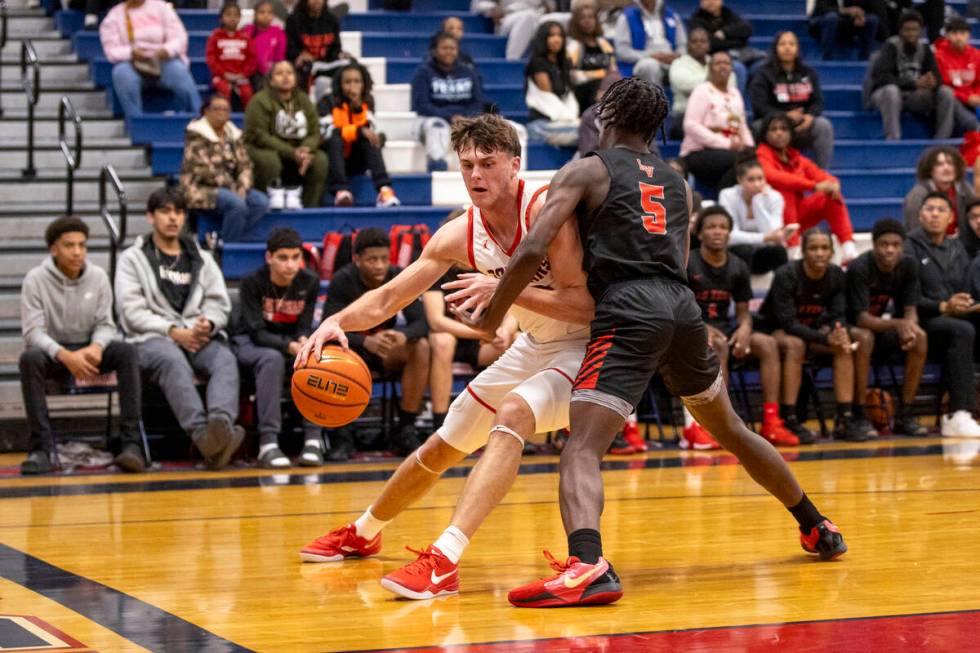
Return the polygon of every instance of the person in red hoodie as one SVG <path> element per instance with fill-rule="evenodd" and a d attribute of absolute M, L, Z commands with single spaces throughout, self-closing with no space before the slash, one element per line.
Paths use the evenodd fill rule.
<path fill-rule="evenodd" d="M 769 115 L 764 122 L 762 131 L 764 142 L 757 148 L 757 156 L 769 184 L 783 195 L 785 202 L 784 225 L 799 224 L 802 232 L 826 220 L 834 234 L 842 245 L 842 259 L 845 264 L 857 256 L 853 238 L 853 229 L 848 211 L 841 194 L 839 180 L 828 173 L 790 146 L 793 123 L 785 113 L 778 112 Z M 792 251 L 799 249 L 799 236 L 795 234 L 789 242 Z"/>
<path fill-rule="evenodd" d="M 227 3 L 222 8 L 220 16 L 220 27 L 216 28 L 207 41 L 206 50 L 206 61 L 212 76 L 212 83 L 217 93 L 231 101 L 233 91 L 239 95 L 243 108 L 247 105 L 253 94 L 253 89 L 249 79 L 256 69 L 256 58 L 246 29 L 237 28 L 241 18 L 240 8 L 234 3 Z"/>
<path fill-rule="evenodd" d="M 958 101 L 956 108 L 956 122 L 965 126 L 970 125 L 969 130 L 977 130 L 980 119 L 980 50 L 969 45 L 971 30 L 970 24 L 962 17 L 954 17 L 947 22 L 945 29 L 945 37 L 938 39 L 934 46 L 934 53 L 942 78 L 943 84 L 952 88 Z"/>

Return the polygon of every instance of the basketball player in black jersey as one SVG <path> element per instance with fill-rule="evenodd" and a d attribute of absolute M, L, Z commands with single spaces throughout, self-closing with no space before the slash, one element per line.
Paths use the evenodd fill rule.
<path fill-rule="evenodd" d="M 569 556 L 563 563 L 547 555 L 558 575 L 511 590 L 508 600 L 518 607 L 553 607 L 614 602 L 622 595 L 621 583 L 609 563 L 603 559 L 599 528 L 604 499 L 600 464 L 607 447 L 644 392 L 653 374 L 659 371 L 669 387 L 724 447 L 737 456 L 751 476 L 785 505 L 799 522 L 803 549 L 829 561 L 847 550 L 838 529 L 813 506 L 772 444 L 750 431 L 734 413 L 698 306 L 686 282 L 691 192 L 685 181 L 646 147 L 668 113 L 668 102 L 662 89 L 634 77 L 616 81 L 599 103 L 600 150 L 564 166 L 553 178 L 544 208 L 516 252 L 486 309 L 474 311 L 471 321 L 492 334 L 521 290 L 531 281 L 552 240 L 566 221 L 576 215 L 584 249 L 588 286 L 596 304 L 590 344 L 574 386 L 570 411 L 571 434 L 560 461 L 560 509 L 569 544 Z"/>

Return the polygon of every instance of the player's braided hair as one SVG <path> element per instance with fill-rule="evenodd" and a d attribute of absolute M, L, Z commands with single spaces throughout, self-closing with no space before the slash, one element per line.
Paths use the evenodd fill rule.
<path fill-rule="evenodd" d="M 599 103 L 597 114 L 606 128 L 613 127 L 621 131 L 642 136 L 645 142 L 649 142 L 661 127 L 669 111 L 669 103 L 662 87 L 635 77 L 626 77 L 614 83 L 605 93 Z"/>

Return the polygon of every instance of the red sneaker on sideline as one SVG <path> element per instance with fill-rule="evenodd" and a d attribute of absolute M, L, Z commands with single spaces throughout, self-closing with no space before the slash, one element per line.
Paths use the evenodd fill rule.
<path fill-rule="evenodd" d="M 716 450 L 721 448 L 718 442 L 713 438 L 709 432 L 696 422 L 692 422 L 691 425 L 683 429 L 679 445 L 682 449 L 703 450 Z"/>

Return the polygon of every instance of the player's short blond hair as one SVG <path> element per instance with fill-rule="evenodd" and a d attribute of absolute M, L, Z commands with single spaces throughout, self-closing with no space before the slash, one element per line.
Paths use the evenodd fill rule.
<path fill-rule="evenodd" d="M 481 114 L 471 118 L 460 118 L 453 122 L 452 129 L 452 148 L 458 153 L 465 148 L 472 146 L 481 151 L 488 152 L 502 151 L 516 157 L 521 155 L 521 148 L 517 133 L 513 126 L 498 114 Z"/>

